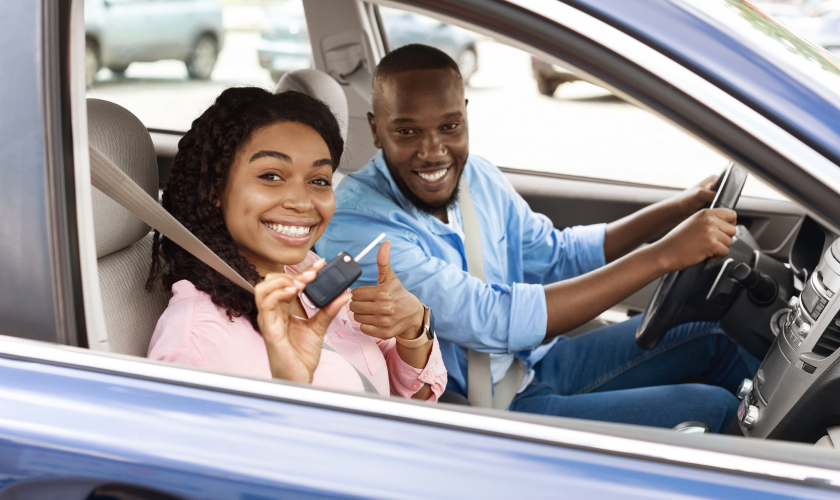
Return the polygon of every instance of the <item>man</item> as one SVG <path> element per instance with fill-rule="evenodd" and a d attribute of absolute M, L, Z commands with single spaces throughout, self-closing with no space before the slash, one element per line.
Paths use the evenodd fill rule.
<path fill-rule="evenodd" d="M 346 177 L 336 192 L 337 210 L 317 249 L 323 256 L 356 251 L 381 232 L 387 233 L 392 246 L 379 252 L 376 267 L 366 262 L 350 309 L 363 316 L 374 294 L 386 294 L 399 282 L 434 311 L 436 327 L 449 377 L 448 390 L 467 396 L 467 349 L 490 353 L 493 383 L 501 382 L 517 357 L 523 360 L 527 373 L 509 410 L 670 427 L 685 421 L 700 420 L 719 433 L 725 429 L 738 403 L 732 393 L 740 381 L 754 372 L 758 362 L 739 348 L 716 325 L 694 323 L 672 329 L 655 350 L 643 351 L 634 344 L 637 318 L 569 339 L 559 336 L 592 319 L 666 272 L 685 268 L 708 258 L 715 260 L 727 255 L 735 230 L 736 214 L 728 209 L 702 210 L 713 198 L 711 177 L 696 187 L 613 223 L 556 230 L 544 216 L 533 213 L 495 166 L 469 152 L 467 104 L 457 64 L 438 49 L 412 44 L 391 52 L 378 64 L 373 77 L 373 112 L 368 115 L 375 145 L 382 150 L 362 170 Z M 478 217 L 484 266 L 484 282 L 468 273 L 459 186 L 461 176 L 470 190 Z M 366 333 L 387 338 L 390 326 L 405 324 L 424 310 L 408 302 L 369 327 Z M 677 225 L 657 243 L 634 251 L 639 245 Z M 706 383 L 675 385 L 689 379 Z"/>

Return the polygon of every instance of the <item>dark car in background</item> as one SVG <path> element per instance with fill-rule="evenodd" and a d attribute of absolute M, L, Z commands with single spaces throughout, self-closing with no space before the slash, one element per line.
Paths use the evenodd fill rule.
<path fill-rule="evenodd" d="M 148 1 L 126 0 L 85 0 L 85 26 L 86 38 L 85 57 L 87 86 L 92 85 L 100 68 L 106 67 L 117 76 L 123 74 L 132 62 L 153 62 L 166 59 L 182 60 L 185 64 L 190 78 L 209 79 L 224 41 L 224 33 L 222 21 L 222 6 L 219 0 L 164 0 Z"/>
<path fill-rule="evenodd" d="M 380 11 L 383 24 L 392 50 L 412 43 L 420 43 L 438 48 L 449 55 L 458 63 L 463 78 L 466 84 L 478 68 L 478 59 L 475 39 L 465 31 L 442 23 L 429 17 L 409 12 L 382 7 Z M 277 81 L 286 71 L 311 67 L 311 52 L 302 5 L 298 0 L 289 0 L 278 8 L 267 10 L 267 19 L 262 29 L 258 55 L 261 66 L 269 70 L 273 79 Z"/>
<path fill-rule="evenodd" d="M 544 95 L 551 97 L 561 84 L 581 80 L 577 75 L 557 65 L 546 62 L 532 55 L 531 59 L 533 75 L 537 83 L 539 92 Z"/>

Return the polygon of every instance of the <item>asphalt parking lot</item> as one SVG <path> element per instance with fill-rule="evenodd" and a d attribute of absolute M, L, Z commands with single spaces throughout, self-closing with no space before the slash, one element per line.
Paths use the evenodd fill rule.
<path fill-rule="evenodd" d="M 722 170 L 726 163 L 725 158 L 687 134 L 648 112 L 626 103 L 604 90 L 584 82 L 565 84 L 551 97 L 540 95 L 531 74 L 530 55 L 487 39 L 478 39 L 479 70 L 472 79 L 466 93 L 469 100 L 471 151 L 501 166 L 679 187 L 686 187 Z M 267 71 L 259 66 L 256 50 L 259 34 L 255 31 L 227 31 L 225 44 L 210 81 L 189 80 L 183 62 L 132 63 L 122 78 L 114 78 L 107 69 L 101 70 L 87 96 L 114 101 L 132 111 L 150 128 L 184 131 L 224 88 L 236 85 L 256 85 L 271 89 L 273 84 Z M 778 193 L 752 178 L 745 188 L 745 194 L 773 198 L 783 198 Z"/>

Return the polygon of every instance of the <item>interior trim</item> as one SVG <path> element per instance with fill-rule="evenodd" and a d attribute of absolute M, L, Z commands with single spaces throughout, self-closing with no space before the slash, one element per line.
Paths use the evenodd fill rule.
<path fill-rule="evenodd" d="M 802 465 L 786 459 L 797 456 L 805 446 L 791 443 L 754 442 L 765 448 L 774 458 L 762 458 L 710 449 L 719 438 L 731 442 L 732 437 L 699 436 L 707 442 L 706 448 L 695 446 L 703 441 L 665 430 L 552 417 L 548 418 L 483 409 L 398 400 L 379 396 L 349 394 L 280 381 L 273 381 L 234 376 L 212 371 L 110 353 L 106 353 L 0 336 L 0 357 L 180 385 L 356 413 L 503 437 L 677 464 L 840 489 L 840 463 L 835 454 L 814 449 L 816 460 L 833 457 L 836 469 L 824 466 L 830 459 L 816 464 Z M 684 440 L 693 446 L 627 437 L 642 434 L 665 436 L 671 441 Z M 577 429 L 560 426 L 574 422 L 579 427 L 588 427 L 594 430 Z M 623 436 L 604 433 L 606 428 L 627 434 Z M 737 439 L 738 443 L 746 445 L 748 441 Z"/>
<path fill-rule="evenodd" d="M 70 16 L 69 43 L 69 84 L 70 90 L 69 103 L 71 114 L 75 186 L 76 218 L 82 286 L 81 296 L 84 303 L 86 330 L 79 335 L 86 333 L 89 349 L 107 351 L 109 346 L 99 279 L 95 245 L 90 169 L 88 147 L 88 126 L 85 76 L 84 72 L 85 49 L 84 0 L 72 0 Z"/>

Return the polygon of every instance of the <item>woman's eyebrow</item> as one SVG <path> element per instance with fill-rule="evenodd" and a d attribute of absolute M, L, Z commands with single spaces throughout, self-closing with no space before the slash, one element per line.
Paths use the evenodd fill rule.
<path fill-rule="evenodd" d="M 273 157 L 285 162 L 292 163 L 292 159 L 287 155 L 283 153 L 278 151 L 267 150 L 263 150 L 256 153 L 250 158 L 249 162 L 252 162 L 258 159 L 265 157 Z"/>
<path fill-rule="evenodd" d="M 314 168 L 324 166 L 333 166 L 333 161 L 329 158 L 324 158 L 313 162 L 312 167 Z"/>

